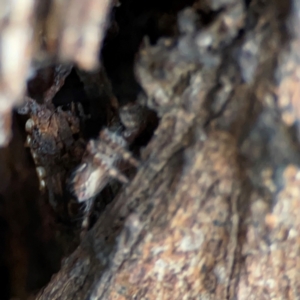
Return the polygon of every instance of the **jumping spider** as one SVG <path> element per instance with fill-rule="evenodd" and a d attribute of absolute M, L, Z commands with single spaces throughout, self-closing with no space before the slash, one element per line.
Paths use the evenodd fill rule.
<path fill-rule="evenodd" d="M 101 192 L 111 179 L 115 179 L 122 183 L 128 183 L 128 178 L 121 172 L 126 168 L 126 164 L 137 168 L 139 164 L 138 160 L 133 157 L 128 148 L 141 133 L 145 129 L 150 111 L 138 104 L 129 104 L 119 109 L 119 120 L 101 131 L 98 139 L 89 141 L 81 163 L 74 171 L 70 179 L 71 190 L 79 202 L 85 204 L 85 216 L 83 222 L 83 227 L 88 228 L 88 219 L 96 196 Z"/>
<path fill-rule="evenodd" d="M 112 177 L 123 183 L 127 183 L 128 179 L 118 168 L 122 159 L 123 160 L 128 162 L 137 168 L 139 164 L 137 160 L 133 158 L 130 152 L 126 150 L 127 143 L 123 137 L 114 132 L 104 129 L 101 132 L 98 140 L 92 140 L 88 143 L 86 151 L 81 164 L 76 170 L 73 175 L 72 184 L 73 182 L 73 191 L 77 198 L 78 202 L 84 202 L 94 198 L 107 184 Z"/>

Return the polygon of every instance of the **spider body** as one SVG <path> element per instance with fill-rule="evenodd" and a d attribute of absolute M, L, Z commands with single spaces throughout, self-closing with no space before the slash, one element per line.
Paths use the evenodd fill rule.
<path fill-rule="evenodd" d="M 99 139 L 89 141 L 86 152 L 80 165 L 74 172 L 71 181 L 73 192 L 79 202 L 84 202 L 94 198 L 109 182 L 112 179 L 116 179 L 123 183 L 127 183 L 128 181 L 127 177 L 119 170 L 119 163 L 122 161 L 127 161 L 132 165 L 137 167 L 138 163 L 126 149 L 127 143 L 123 137 L 107 129 L 101 131 Z"/>

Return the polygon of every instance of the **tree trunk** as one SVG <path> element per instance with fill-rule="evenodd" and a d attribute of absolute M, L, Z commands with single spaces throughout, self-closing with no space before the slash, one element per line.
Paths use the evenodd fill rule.
<path fill-rule="evenodd" d="M 227 0 L 223 1 L 198 1 L 178 15 L 179 37 L 162 39 L 152 46 L 145 41 L 135 64 L 135 73 L 147 96 L 146 104 L 156 111 L 160 118 L 159 125 L 149 143 L 142 152 L 142 164 L 132 181 L 124 187 L 87 234 L 75 252 L 63 262 L 61 269 L 36 299 L 287 299 L 300 298 L 299 273 L 299 225 L 298 210 L 300 206 L 299 136 L 299 79 L 297 74 L 299 61 L 299 0 L 289 2 Z"/>
<path fill-rule="evenodd" d="M 159 124 L 150 141 L 141 151 L 141 164 L 132 180 L 122 188 L 112 202 L 108 204 L 91 230 L 87 232 L 77 249 L 68 257 L 64 259 L 60 270 L 36 296 L 38 300 L 73 299 L 149 299 L 300 299 L 300 263 L 299 259 L 300 243 L 298 210 L 300 206 L 300 161 L 299 148 L 300 136 L 299 117 L 300 85 L 298 65 L 300 61 L 300 2 L 296 0 L 287 1 L 198 0 L 178 13 L 176 33 L 153 42 L 145 38 L 135 60 L 134 67 L 135 77 L 143 90 L 136 101 L 155 111 L 159 119 Z M 159 20 L 168 23 L 162 13 Z"/>

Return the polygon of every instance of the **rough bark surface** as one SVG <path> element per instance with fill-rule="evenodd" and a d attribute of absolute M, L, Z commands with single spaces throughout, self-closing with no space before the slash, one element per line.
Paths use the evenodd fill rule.
<path fill-rule="evenodd" d="M 141 165 L 130 182 L 122 187 L 116 196 L 100 215 L 92 229 L 86 233 L 77 249 L 64 260 L 59 271 L 35 298 L 40 300 L 71 299 L 154 299 L 300 299 L 299 224 L 298 214 L 300 206 L 299 103 L 299 32 L 300 1 L 289 1 L 199 0 L 179 12 L 177 19 L 177 34 L 151 43 L 145 38 L 135 60 L 135 76 L 143 91 L 136 101 L 154 110 L 159 118 L 159 123 L 149 143 L 140 151 Z"/>

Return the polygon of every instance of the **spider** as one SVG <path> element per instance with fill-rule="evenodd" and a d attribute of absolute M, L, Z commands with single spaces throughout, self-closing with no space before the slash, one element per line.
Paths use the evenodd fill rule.
<path fill-rule="evenodd" d="M 130 165 L 137 168 L 139 164 L 138 160 L 134 158 L 127 149 L 145 129 L 148 122 L 151 118 L 151 114 L 149 110 L 139 104 L 134 103 L 130 103 L 118 109 L 118 116 L 109 127 L 102 130 L 99 135 L 98 139 L 89 141 L 84 155 L 80 165 L 75 170 L 71 176 L 69 184 L 71 191 L 79 203 L 83 203 L 85 208 L 82 225 L 83 233 L 89 228 L 89 219 L 96 196 L 100 193 L 111 180 L 115 179 L 124 184 L 128 183 L 128 178 L 122 173 L 121 169 Z"/>
<path fill-rule="evenodd" d="M 138 167 L 139 163 L 126 149 L 128 143 L 122 136 L 108 129 L 105 129 L 100 132 L 99 139 L 90 141 L 87 146 L 87 148 L 81 163 L 74 172 L 71 179 L 71 188 L 79 203 L 82 203 L 94 199 L 109 182 L 111 178 L 116 179 L 122 183 L 128 183 L 128 179 L 118 168 L 122 160 L 127 162 L 133 166 Z"/>
<path fill-rule="evenodd" d="M 128 150 L 126 150 L 128 143 L 122 136 L 115 132 L 108 129 L 105 129 L 101 131 L 98 139 L 89 141 L 81 163 L 72 174 L 71 179 L 71 190 L 77 199 L 78 202 L 84 204 L 84 211 L 82 223 L 82 229 L 81 236 L 84 236 L 90 225 L 90 218 L 96 197 L 110 181 L 112 179 L 116 179 L 122 183 L 128 183 L 128 179 L 119 169 L 122 161 L 126 162 L 135 167 L 139 167 L 139 162 L 134 158 Z"/>

